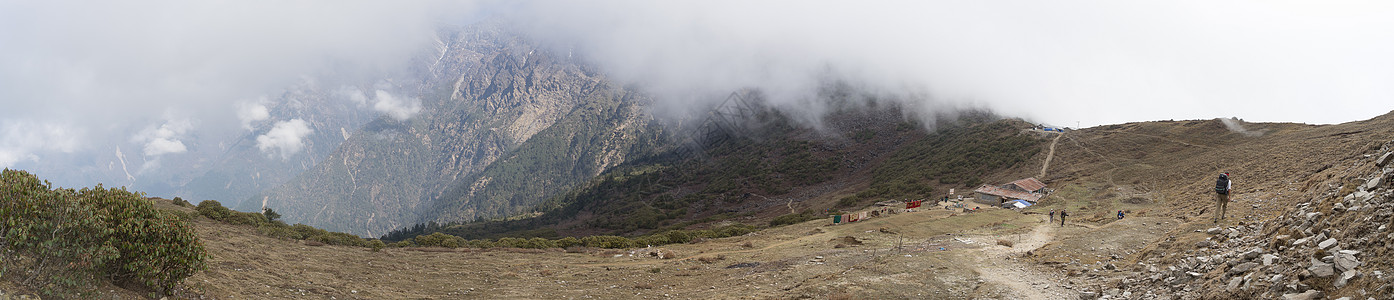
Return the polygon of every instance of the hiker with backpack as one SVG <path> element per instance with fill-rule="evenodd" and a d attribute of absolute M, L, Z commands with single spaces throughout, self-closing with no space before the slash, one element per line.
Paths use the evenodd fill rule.
<path fill-rule="evenodd" d="M 1054 209 L 1053 209 L 1049 211 L 1049 223 L 1053 223 L 1055 216 L 1056 213 Z"/>
<path fill-rule="evenodd" d="M 1221 173 L 1218 178 L 1215 187 L 1217 205 L 1214 223 L 1218 223 L 1224 216 L 1227 205 L 1230 199 L 1230 193 L 1232 189 L 1232 182 L 1229 177 L 1229 173 Z"/>
<path fill-rule="evenodd" d="M 1065 224 L 1065 217 L 1068 215 L 1066 211 L 1062 209 L 1060 212 L 1061 226 L 1062 228 Z"/>

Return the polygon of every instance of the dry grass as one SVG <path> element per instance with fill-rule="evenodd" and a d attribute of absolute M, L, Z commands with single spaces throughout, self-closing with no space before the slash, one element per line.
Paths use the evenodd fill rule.
<path fill-rule="evenodd" d="M 675 251 L 671 250 L 667 250 L 665 251 L 661 251 L 659 254 L 659 258 L 664 259 L 670 259 L 677 258 L 679 254 Z"/>
<path fill-rule="evenodd" d="M 408 248 L 403 248 L 406 250 L 421 252 L 432 252 L 436 253 L 451 252 L 459 252 L 455 249 L 443 247 L 410 247 Z"/>
<path fill-rule="evenodd" d="M 723 253 L 723 255 L 710 256 L 706 256 L 700 257 L 697 260 L 700 262 L 708 264 L 714 263 L 726 259 L 726 257 Z"/>
<path fill-rule="evenodd" d="M 753 248 L 755 247 L 753 243 L 750 241 L 746 241 L 738 245 L 742 246 L 740 247 L 749 248 Z"/>
<path fill-rule="evenodd" d="M 589 247 L 579 246 L 574 246 L 570 247 L 564 248 L 564 252 L 569 253 L 593 253 L 600 252 L 600 248 Z"/>
<path fill-rule="evenodd" d="M 837 293 L 829 295 L 827 299 L 832 300 L 849 300 L 856 299 L 851 293 L 847 292 L 839 292 L 841 293 Z"/>
<path fill-rule="evenodd" d="M 1012 247 L 1014 246 L 1014 242 L 1009 240 L 1003 239 L 998 239 L 996 242 L 997 245 L 1007 246 L 1008 247 Z"/>
<path fill-rule="evenodd" d="M 498 248 L 499 252 L 500 251 L 511 253 L 526 253 L 531 254 L 544 253 L 548 251 L 541 249 L 515 248 Z"/>
<path fill-rule="evenodd" d="M 307 246 L 314 246 L 318 247 L 319 246 L 324 246 L 327 244 L 318 241 L 310 240 L 305 240 L 304 243 Z"/>

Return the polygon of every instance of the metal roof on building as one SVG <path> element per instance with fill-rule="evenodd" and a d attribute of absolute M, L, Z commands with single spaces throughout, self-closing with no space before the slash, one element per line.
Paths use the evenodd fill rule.
<path fill-rule="evenodd" d="M 1046 185 L 1038 180 L 1032 177 L 1015 181 L 1008 184 L 1015 185 L 1027 191 L 1037 191 L 1046 187 Z"/>
<path fill-rule="evenodd" d="M 1032 193 L 1001 188 L 996 186 L 985 185 L 975 190 L 974 192 L 1002 197 L 1010 199 L 1018 199 L 1033 202 L 1037 202 L 1041 197 L 1041 195 Z"/>

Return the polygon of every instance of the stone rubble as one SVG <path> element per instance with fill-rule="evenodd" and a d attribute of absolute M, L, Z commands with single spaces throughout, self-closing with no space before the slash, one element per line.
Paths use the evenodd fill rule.
<path fill-rule="evenodd" d="M 1134 265 L 1118 265 L 1117 271 L 1102 270 L 1081 272 L 1081 276 L 1110 282 L 1099 286 L 1091 286 L 1080 289 L 1079 299 L 1198 299 L 1221 298 L 1244 299 L 1327 299 L 1342 295 L 1344 299 L 1394 299 L 1394 276 L 1384 276 L 1390 260 L 1375 258 L 1394 245 L 1394 233 L 1389 232 L 1389 225 L 1394 223 L 1394 150 L 1392 141 L 1380 149 L 1375 170 L 1360 177 L 1353 188 L 1334 188 L 1326 194 L 1293 206 L 1275 219 L 1256 223 L 1242 222 L 1235 226 L 1211 228 L 1201 231 L 1207 238 L 1193 243 L 1194 248 L 1178 253 L 1166 260 L 1144 256 Z M 1111 277 L 1090 272 L 1113 272 Z M 1371 264 L 1367 260 L 1380 262 Z"/>

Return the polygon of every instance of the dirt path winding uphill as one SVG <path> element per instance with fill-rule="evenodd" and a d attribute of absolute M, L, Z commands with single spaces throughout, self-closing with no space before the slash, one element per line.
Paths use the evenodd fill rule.
<path fill-rule="evenodd" d="M 1020 241 L 1015 243 L 1012 247 L 998 246 L 984 248 L 978 258 L 976 270 L 980 277 L 987 282 L 1003 286 L 1015 293 L 1013 298 L 1020 299 L 1076 299 L 1075 295 L 1066 290 L 1056 281 L 1052 279 L 1055 275 L 1040 271 L 1036 266 L 1028 262 L 1016 259 L 1022 254 L 1039 248 L 1054 239 L 1057 226 L 1053 226 L 1049 223 L 1043 222 L 1034 228 L 1031 232 L 1019 237 Z"/>
<path fill-rule="evenodd" d="M 1064 133 L 1059 133 L 1052 141 L 1049 147 L 1048 153 L 1042 166 L 1039 174 L 1036 178 L 1040 179 L 1044 179 L 1048 168 L 1050 164 L 1055 152 L 1056 146 Z"/>

